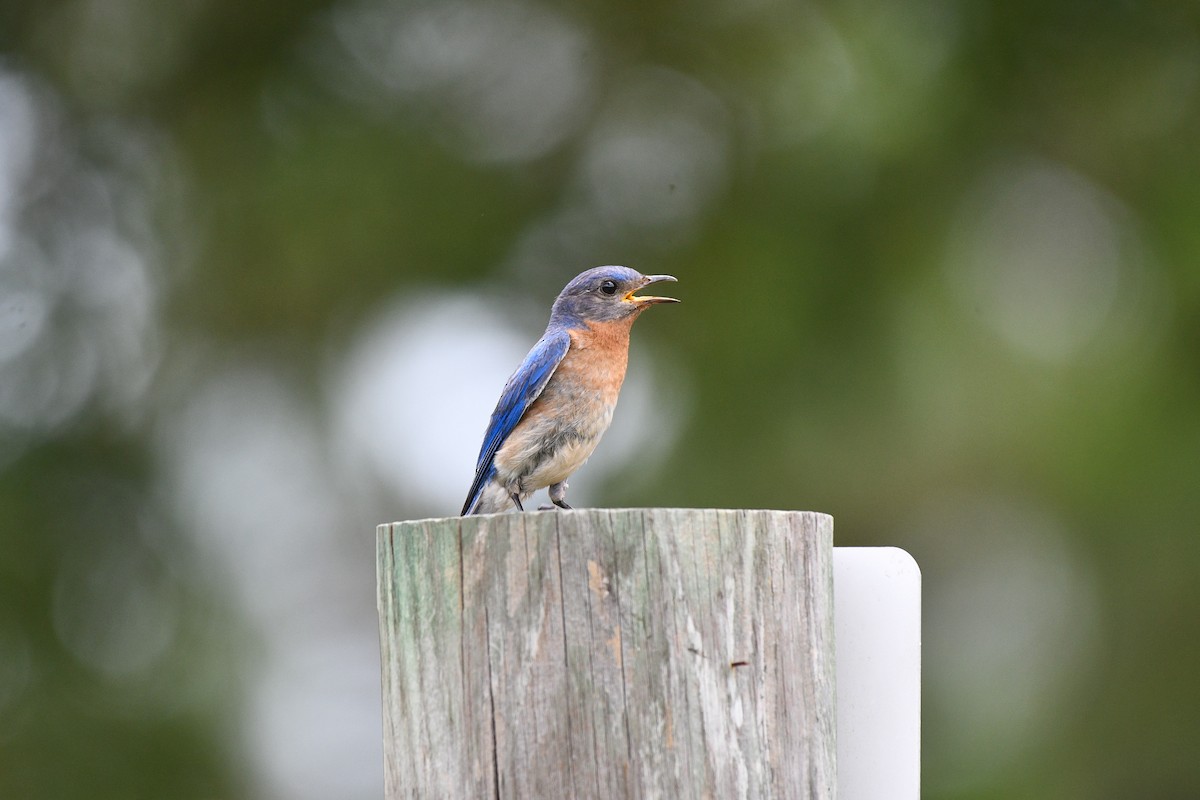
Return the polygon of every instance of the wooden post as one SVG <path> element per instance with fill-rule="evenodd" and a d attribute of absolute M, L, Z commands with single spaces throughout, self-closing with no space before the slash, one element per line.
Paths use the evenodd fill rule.
<path fill-rule="evenodd" d="M 664 509 L 627 509 L 530 512 L 403 522 L 378 527 L 379 606 L 382 646 L 386 797 L 404 798 L 833 798 L 835 787 L 832 517 L 810 512 Z"/>

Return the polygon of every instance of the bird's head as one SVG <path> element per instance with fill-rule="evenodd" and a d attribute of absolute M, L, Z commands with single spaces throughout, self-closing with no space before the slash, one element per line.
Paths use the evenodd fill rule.
<path fill-rule="evenodd" d="M 643 275 L 633 269 L 622 266 L 602 266 L 585 271 L 569 282 L 556 299 L 552 312 L 552 317 L 577 319 L 583 321 L 608 322 L 634 318 L 651 305 L 662 303 L 680 303 L 676 298 L 650 296 L 636 296 L 635 292 L 650 284 L 667 281 L 673 282 L 677 279 L 669 275 Z"/>

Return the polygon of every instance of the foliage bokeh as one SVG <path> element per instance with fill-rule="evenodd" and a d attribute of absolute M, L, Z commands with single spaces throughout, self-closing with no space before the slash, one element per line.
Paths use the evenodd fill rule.
<path fill-rule="evenodd" d="M 60 0 L 0 3 L 0 712 L 0 797 L 378 797 L 381 788 L 372 572 L 374 522 L 455 513 L 487 413 L 503 379 L 541 329 L 552 296 L 578 270 L 608 262 L 677 275 L 682 306 L 657 310 L 637 324 L 630 380 L 613 432 L 572 493 L 601 505 L 811 508 L 835 514 L 838 544 L 904 546 L 925 573 L 924 795 L 931 798 L 1196 797 L 1200 792 L 1196 679 L 1200 497 L 1200 15 L 1194 4 L 881 2 L 753 3 L 490 2 Z"/>

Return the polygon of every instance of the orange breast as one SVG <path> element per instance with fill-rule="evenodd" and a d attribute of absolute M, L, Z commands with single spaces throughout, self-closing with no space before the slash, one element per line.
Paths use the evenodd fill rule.
<path fill-rule="evenodd" d="M 571 350 L 556 372 L 554 380 L 572 384 L 597 393 L 597 399 L 606 404 L 615 404 L 626 373 L 630 331 L 633 319 L 620 322 L 593 323 L 583 330 L 571 330 Z"/>

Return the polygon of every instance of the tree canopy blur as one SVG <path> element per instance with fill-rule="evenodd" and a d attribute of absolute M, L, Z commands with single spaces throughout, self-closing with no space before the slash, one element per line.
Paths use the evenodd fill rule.
<path fill-rule="evenodd" d="M 482 428 L 505 378 L 540 332 L 555 293 L 581 269 L 611 262 L 678 276 L 682 305 L 638 322 L 627 385 L 613 430 L 571 488 L 580 504 L 805 508 L 834 514 L 839 545 L 898 545 L 914 554 L 925 574 L 923 783 L 927 798 L 1180 798 L 1200 796 L 1199 638 L 1200 581 L 1200 9 L 1193 3 L 884 0 L 549 4 L 519 0 L 235 2 L 231 0 L 0 2 L 0 720 L 0 798 L 370 798 L 382 793 L 372 529 L 376 522 L 455 513 L 468 486 Z"/>

